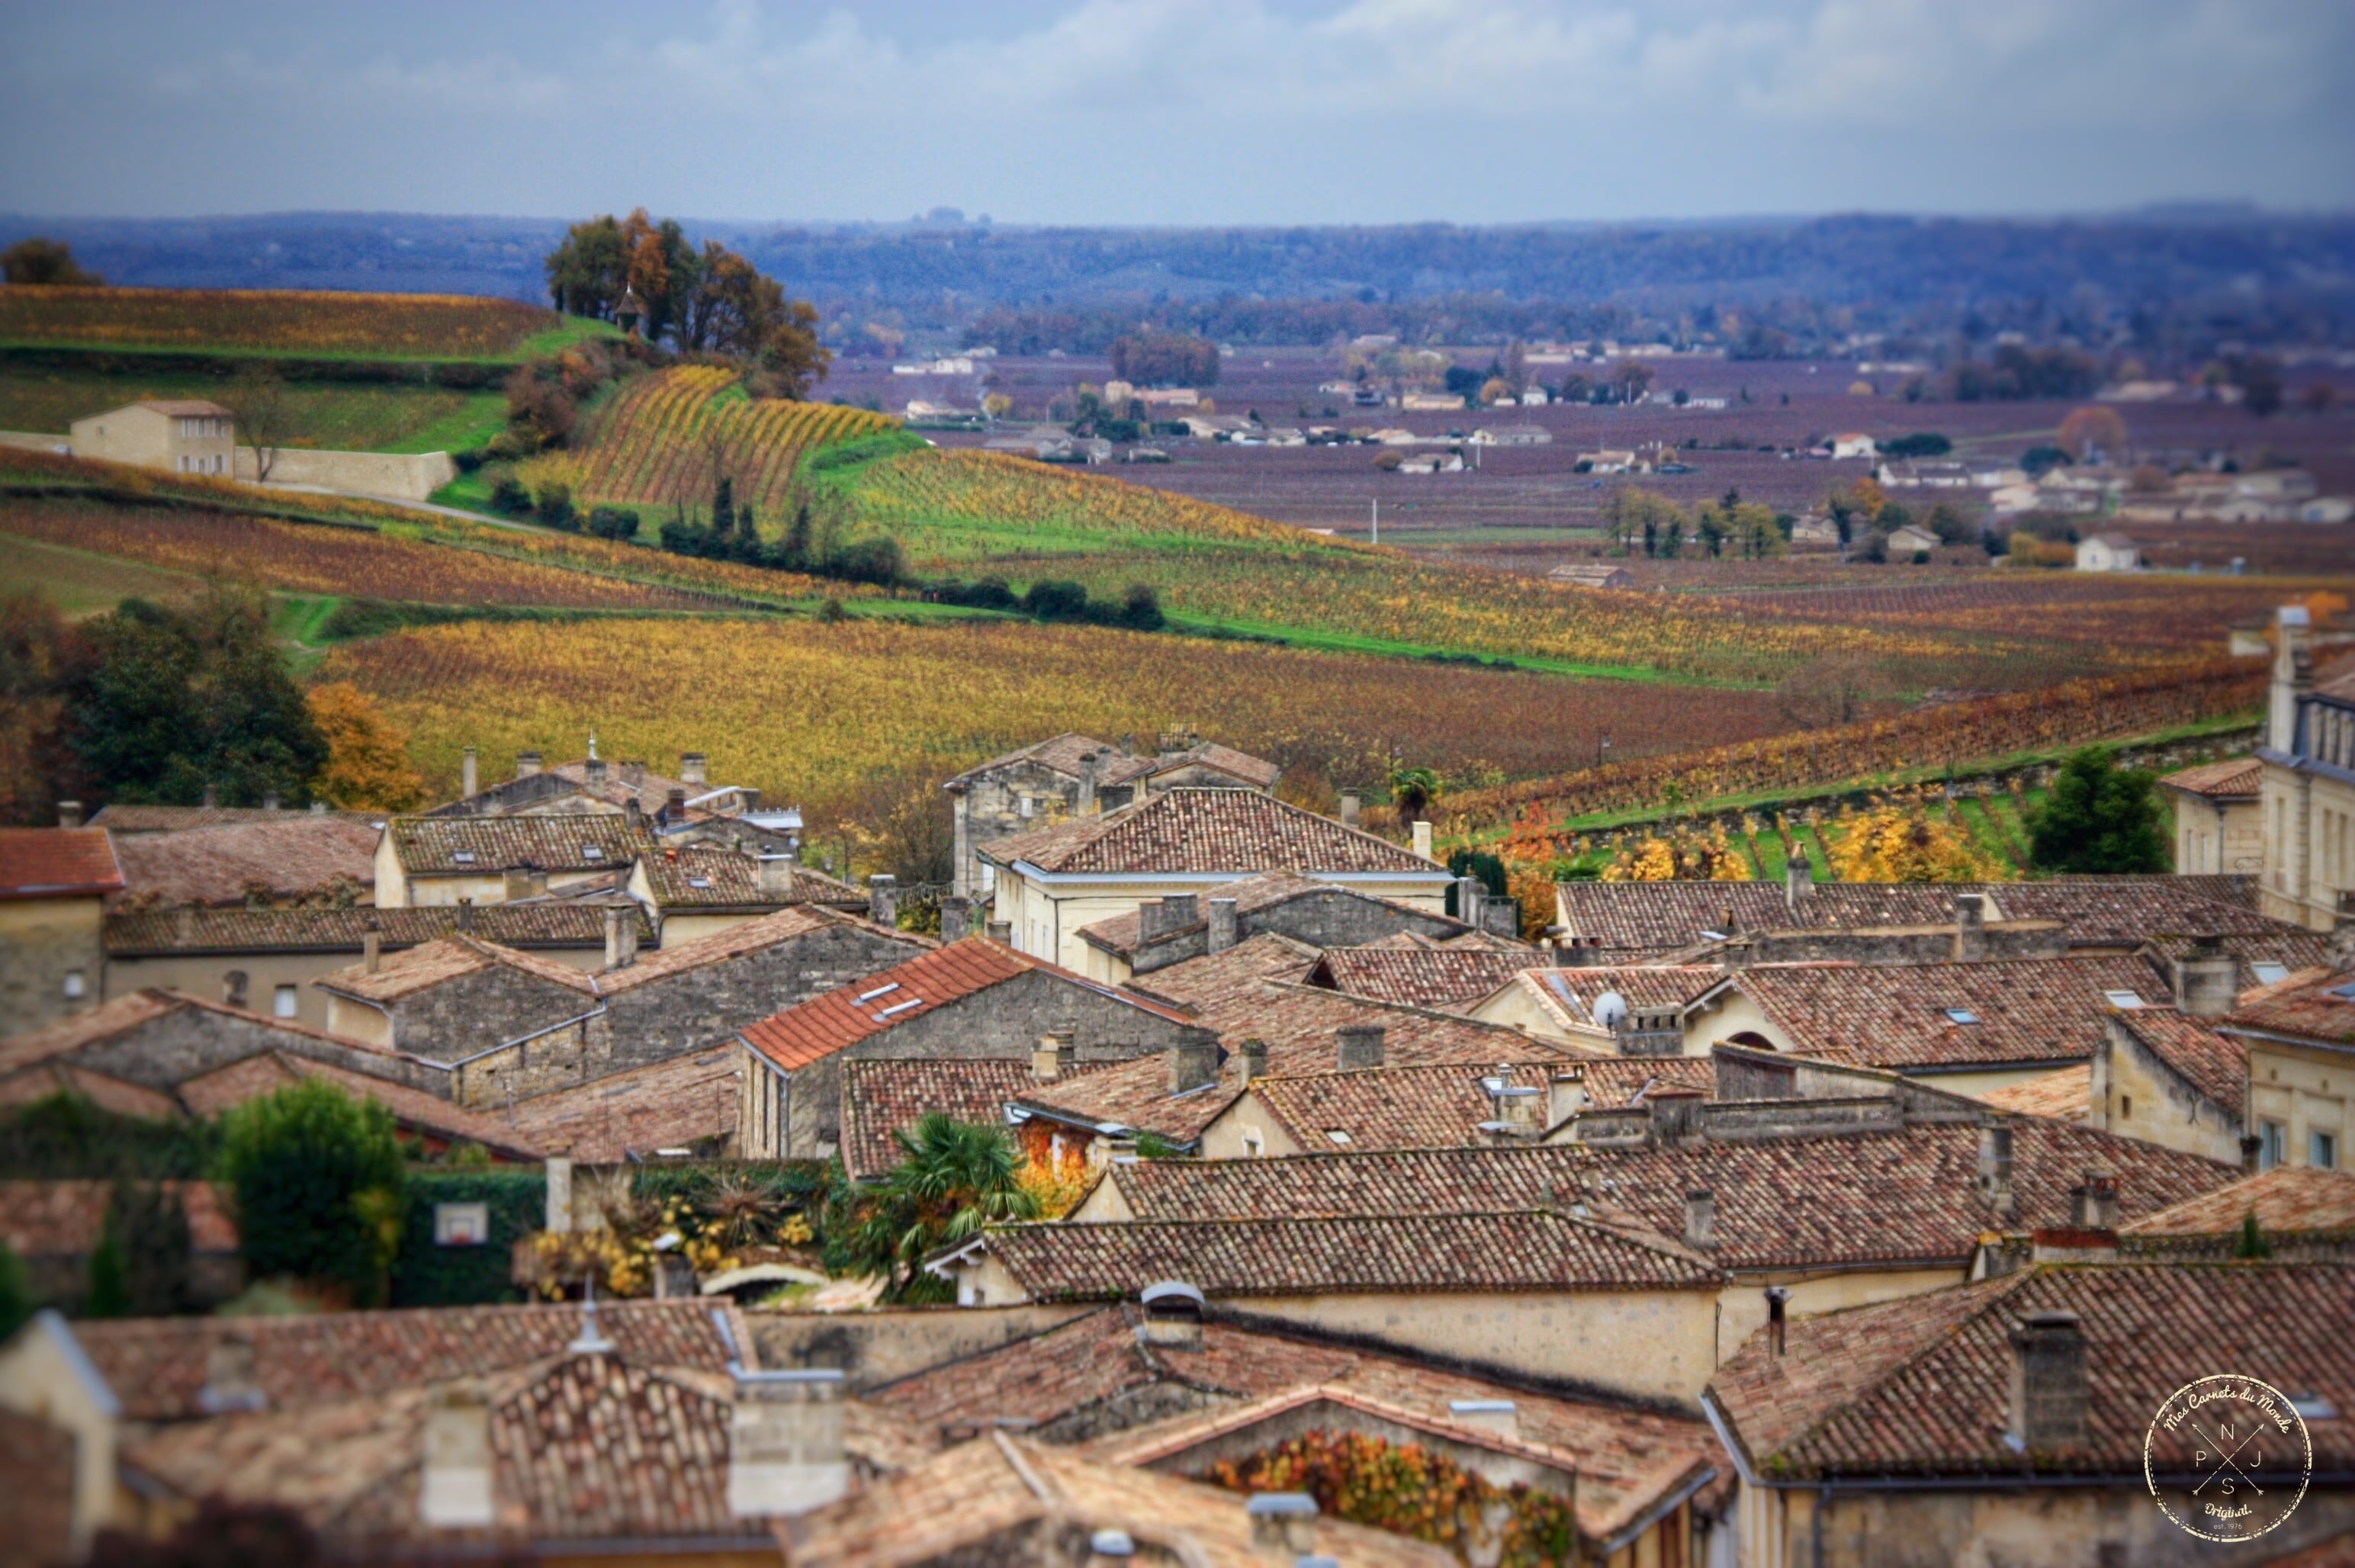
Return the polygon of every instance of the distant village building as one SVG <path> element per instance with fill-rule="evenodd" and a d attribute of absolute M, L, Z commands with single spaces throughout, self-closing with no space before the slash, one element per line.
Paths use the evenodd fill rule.
<path fill-rule="evenodd" d="M 1837 548 L 1841 542 L 1838 522 L 1825 513 L 1810 513 L 1796 520 L 1790 542 L 1798 548 Z"/>
<path fill-rule="evenodd" d="M 69 443 L 73 456 L 180 473 L 229 476 L 235 473 L 234 411 L 219 404 L 200 400 L 145 400 L 71 422 Z"/>
<path fill-rule="evenodd" d="M 1910 557 L 1914 554 L 1934 551 L 1942 547 L 1943 541 L 1931 530 L 1913 524 L 1906 524 L 1891 531 L 1888 536 L 1887 548 L 1891 557 Z"/>
<path fill-rule="evenodd" d="M 1858 459 L 1870 460 L 1877 455 L 1876 443 L 1871 436 L 1859 432 L 1846 432 L 1833 435 L 1829 443 L 1831 456 L 1835 460 Z"/>
<path fill-rule="evenodd" d="M 1574 465 L 1574 473 L 1613 474 L 1631 471 L 1637 466 L 1637 454 L 1632 450 L 1606 449 L 1579 453 Z"/>
<path fill-rule="evenodd" d="M 1500 446 L 1532 446 L 1550 443 L 1552 438 L 1550 432 L 1539 425 L 1519 425 L 1482 427 L 1475 430 L 1469 439 L 1473 444 Z"/>
<path fill-rule="evenodd" d="M 1885 488 L 1969 488 L 1975 481 L 1967 464 L 1951 461 L 1882 463 L 1877 471 L 1877 481 Z"/>
<path fill-rule="evenodd" d="M 0 1013 L 11 1029 L 44 1024 L 95 1007 L 101 997 L 103 901 L 125 883 L 108 834 L 100 828 L 0 828 Z"/>
<path fill-rule="evenodd" d="M 2254 756 L 2194 766 L 2166 775 L 2158 781 L 2173 802 L 2176 826 L 2174 869 L 2180 875 L 2255 874 L 2263 869 L 2264 839 L 2261 799 L 2264 763 Z"/>
<path fill-rule="evenodd" d="M 1607 563 L 1574 564 L 1557 566 L 1548 573 L 1549 579 L 1578 586 L 1599 589 L 1626 589 L 1635 586 L 1635 577 L 1626 568 Z"/>
<path fill-rule="evenodd" d="M 1463 395 L 1449 393 L 1407 392 L 1401 399 L 1400 407 L 1406 411 L 1459 411 L 1466 407 Z"/>
<path fill-rule="evenodd" d="M 2075 569 L 2081 571 L 2132 571 L 2139 570 L 2141 565 L 2138 549 L 2133 540 L 2124 534 L 2107 532 L 2091 536 L 2080 541 L 2075 548 Z"/>

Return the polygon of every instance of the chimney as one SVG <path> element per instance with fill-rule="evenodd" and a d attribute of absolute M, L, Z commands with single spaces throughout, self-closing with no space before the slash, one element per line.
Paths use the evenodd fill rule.
<path fill-rule="evenodd" d="M 249 977 L 246 972 L 240 969 L 232 969 L 225 973 L 223 978 L 223 1003 L 228 1007 L 242 1009 L 247 1007 Z"/>
<path fill-rule="evenodd" d="M 1455 918 L 1476 929 L 1482 928 L 1487 894 L 1486 886 L 1477 878 L 1466 876 L 1456 880 L 1454 885 L 1455 896 Z"/>
<path fill-rule="evenodd" d="M 1339 795 L 1339 820 L 1345 827 L 1355 828 L 1359 827 L 1361 810 L 1361 797 L 1359 794 L 1348 793 Z"/>
<path fill-rule="evenodd" d="M 1214 1083 L 1219 1076 L 1220 1052 L 1216 1033 L 1209 1029 L 1189 1028 L 1169 1050 L 1170 1093 L 1181 1094 Z"/>
<path fill-rule="evenodd" d="M 1987 897 L 1980 893 L 1960 893 L 1955 897 L 1955 936 L 1954 945 L 1954 957 L 1955 962 L 1977 962 L 1987 956 L 1986 918 Z"/>
<path fill-rule="evenodd" d="M 2087 1436 L 2087 1403 L 2084 1337 L 2078 1315 L 2066 1311 L 2033 1311 L 2017 1322 L 2008 1337 L 2014 1352 L 2011 1372 L 2011 1435 L 2024 1451 L 2044 1452 L 2083 1444 Z"/>
<path fill-rule="evenodd" d="M 1337 1067 L 1341 1071 L 1379 1068 L 1384 1064 L 1385 1048 L 1385 1028 L 1379 1025 L 1356 1024 L 1342 1026 L 1336 1030 L 1337 1046 Z"/>
<path fill-rule="evenodd" d="M 1208 901 L 1206 953 L 1218 954 L 1232 948 L 1238 941 L 1237 901 L 1231 897 L 1212 897 Z"/>
<path fill-rule="evenodd" d="M 623 802 L 623 814 L 627 827 L 633 834 L 644 833 L 645 827 L 644 812 L 640 800 L 635 795 L 632 795 Z"/>
<path fill-rule="evenodd" d="M 265 812 L 275 813 L 280 809 L 280 795 L 275 790 L 264 792 L 262 802 L 262 808 Z"/>
<path fill-rule="evenodd" d="M 644 762 L 624 760 L 619 763 L 619 778 L 623 785 L 634 790 L 643 789 L 645 778 L 645 765 Z"/>
<path fill-rule="evenodd" d="M 1241 1069 L 1246 1083 L 1252 1079 L 1264 1076 L 1267 1071 L 1268 1049 L 1266 1041 L 1257 1037 L 1252 1037 L 1243 1040 L 1239 1049 Z"/>
<path fill-rule="evenodd" d="M 1771 1347 L 1774 1355 L 1779 1357 L 1785 1354 L 1786 1342 L 1786 1306 L 1791 1292 L 1785 1287 L 1773 1286 L 1765 1289 L 1764 1294 L 1767 1304 Z"/>
<path fill-rule="evenodd" d="M 683 784 L 700 790 L 708 787 L 708 759 L 706 753 L 690 752 L 681 754 L 678 777 Z"/>
<path fill-rule="evenodd" d="M 1200 918 L 1199 895 L 1181 893 L 1140 904 L 1140 939 L 1147 943 L 1157 941 L 1166 935 L 1195 923 Z"/>
<path fill-rule="evenodd" d="M 470 745 L 463 748 L 462 760 L 461 798 L 469 798 L 477 794 L 479 789 L 478 752 L 476 747 Z"/>
<path fill-rule="evenodd" d="M 1716 1199 L 1712 1189 L 1696 1189 L 1686 1192 L 1683 1243 L 1688 1246 L 1698 1251 L 1710 1251 L 1716 1246 Z"/>
<path fill-rule="evenodd" d="M 1305 1493 L 1267 1493 L 1252 1494 L 1246 1505 L 1254 1552 L 1287 1561 L 1314 1552 L 1318 1506 L 1313 1497 Z"/>
<path fill-rule="evenodd" d="M 421 1522 L 431 1527 L 448 1529 L 487 1526 L 495 1521 L 489 1403 L 484 1388 L 472 1379 L 435 1388 L 427 1417 L 419 1499 Z"/>
<path fill-rule="evenodd" d="M 796 863 L 791 856 L 762 854 L 756 845 L 753 850 L 756 866 L 756 889 L 760 902 L 785 904 L 792 901 Z"/>
<path fill-rule="evenodd" d="M 570 1233 L 573 1230 L 572 1183 L 573 1161 L 568 1156 L 549 1156 L 544 1167 L 545 1184 L 543 1230 L 557 1234 Z"/>
<path fill-rule="evenodd" d="M 2311 693 L 2315 682 L 2311 650 L 2311 617 L 2306 605 L 2281 606 L 2276 616 L 2276 644 L 2271 680 L 2267 742 L 2276 752 L 2295 754 L 2297 750 L 2297 728 L 2300 699 Z"/>
<path fill-rule="evenodd" d="M 83 827 L 83 803 L 72 800 L 61 800 L 57 805 L 59 825 L 60 828 L 74 829 Z"/>
<path fill-rule="evenodd" d="M 2177 1007 L 2185 1013 L 2202 1018 L 2220 1018 L 2231 1012 L 2237 1003 L 2238 964 L 2215 937 L 2200 938 L 2186 955 L 2171 964 L 2171 987 Z"/>
<path fill-rule="evenodd" d="M 1074 1062 L 1076 1053 L 1071 1030 L 1050 1030 L 1040 1037 L 1032 1053 L 1032 1072 L 1034 1081 L 1041 1083 L 1053 1082 L 1064 1075 Z"/>
<path fill-rule="evenodd" d="M 663 813 L 665 824 L 674 827 L 684 824 L 687 820 L 687 791 L 681 787 L 675 787 L 667 790 Z"/>
<path fill-rule="evenodd" d="M 1178 1281 L 1163 1281 L 1147 1286 L 1139 1294 L 1143 1315 L 1137 1332 L 1139 1342 L 1157 1348 L 1196 1349 L 1202 1348 L 1205 1302 L 1202 1293 L 1194 1285 Z"/>
<path fill-rule="evenodd" d="M 993 921 L 986 923 L 986 932 L 988 940 L 1005 945 L 1010 945 L 1012 938 L 1011 922 L 1007 921 Z"/>
<path fill-rule="evenodd" d="M 547 873 L 538 869 L 527 865 L 510 869 L 505 874 L 505 901 L 515 902 L 545 896 L 547 891 Z"/>
<path fill-rule="evenodd" d="M 618 905 L 608 905 L 604 911 L 604 970 L 611 971 L 623 967 L 623 949 L 624 912 Z"/>
<path fill-rule="evenodd" d="M 314 800 L 310 805 L 310 813 L 315 816 L 324 816 L 328 808 L 326 803 L 323 800 Z"/>
<path fill-rule="evenodd" d="M 381 964 L 381 933 L 378 920 L 374 916 L 369 916 L 365 923 L 362 938 L 362 965 L 364 974 L 374 975 L 379 971 Z"/>
<path fill-rule="evenodd" d="M 1800 904 L 1812 895 L 1813 888 L 1812 864 L 1807 856 L 1803 852 L 1793 855 L 1786 864 L 1785 880 L 1786 908 L 1796 914 Z"/>
<path fill-rule="evenodd" d="M 263 1409 L 269 1401 L 256 1376 L 256 1353 L 251 1339 L 243 1333 L 229 1333 L 214 1341 L 208 1350 L 206 1380 L 197 1397 L 199 1406 L 210 1414 Z"/>
<path fill-rule="evenodd" d="M 592 791 L 602 789 L 607 782 L 609 767 L 607 763 L 592 756 L 584 763 L 584 779 L 587 787 Z"/>
<path fill-rule="evenodd" d="M 945 944 L 964 940 L 971 932 L 974 901 L 964 897 L 952 895 L 940 899 L 939 906 L 941 929 L 940 940 Z"/>
<path fill-rule="evenodd" d="M 208 782 L 203 788 L 200 804 L 207 808 L 218 807 L 218 792 L 217 784 Z"/>
<path fill-rule="evenodd" d="M 839 1369 L 759 1371 L 735 1370 L 735 1397 L 730 1435 L 728 1488 L 730 1511 L 737 1518 L 765 1518 L 803 1513 L 840 1499 L 848 1491 L 850 1474 L 845 1439 L 845 1377 Z"/>
<path fill-rule="evenodd" d="M 474 901 L 471 898 L 462 898 L 457 901 L 455 920 L 456 931 L 470 934 L 474 928 Z"/>
<path fill-rule="evenodd" d="M 1552 1072 L 1549 1075 L 1546 1118 L 1548 1127 L 1559 1126 L 1592 1102 L 1583 1086 L 1582 1067 L 1574 1066 Z"/>
<path fill-rule="evenodd" d="M 1080 759 L 1080 783 L 1075 816 L 1091 816 L 1099 813 L 1099 780 L 1101 759 L 1099 752 L 1090 751 Z"/>
<path fill-rule="evenodd" d="M 868 877 L 868 917 L 874 923 L 889 928 L 895 928 L 898 916 L 896 878 L 891 875 L 878 873 Z"/>
<path fill-rule="evenodd" d="M 1547 1091 L 1534 1086 L 1510 1084 L 1508 1069 L 1500 1069 L 1496 1076 L 1498 1085 L 1491 1096 L 1497 1120 L 1506 1133 L 1526 1138 L 1541 1132 L 1543 1128 L 1540 1119 L 1547 1109 L 1550 1096 Z"/>
<path fill-rule="evenodd" d="M 1418 819 L 1412 824 L 1412 851 L 1416 856 L 1428 859 L 1432 858 L 1432 826 L 1427 820 Z"/>
<path fill-rule="evenodd" d="M 1981 1200 L 1990 1206 L 1999 1219 L 2009 1219 L 2014 1214 L 2013 1164 L 2012 1131 L 2009 1126 L 1996 1125 L 1981 1128 L 1976 1184 Z"/>
<path fill-rule="evenodd" d="M 539 774 L 544 769 L 544 754 L 537 751 L 519 752 L 517 758 L 515 777 L 518 780 Z"/>
<path fill-rule="evenodd" d="M 1480 1400 L 1452 1400 L 1449 1404 L 1450 1417 L 1458 1424 L 1515 1437 L 1520 1435 L 1515 1401 L 1484 1399 Z"/>
<path fill-rule="evenodd" d="M 2116 1176 L 2107 1172 L 2088 1169 L 2075 1193 L 2074 1224 L 2083 1230 L 2114 1231 L 2118 1221 L 2118 1189 Z"/>

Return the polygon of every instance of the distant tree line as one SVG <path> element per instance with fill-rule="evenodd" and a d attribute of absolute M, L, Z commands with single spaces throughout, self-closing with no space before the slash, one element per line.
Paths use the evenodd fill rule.
<path fill-rule="evenodd" d="M 1113 376 L 1140 386 L 1174 386 L 1206 388 L 1217 385 L 1220 359 L 1215 345 L 1197 336 L 1148 332 L 1123 336 L 1113 342 L 1110 352 Z"/>
<path fill-rule="evenodd" d="M 81 268 L 73 258 L 70 246 L 41 237 L 29 237 L 0 251 L 0 276 L 7 285 L 34 287 L 51 286 L 103 287 L 104 278 Z"/>

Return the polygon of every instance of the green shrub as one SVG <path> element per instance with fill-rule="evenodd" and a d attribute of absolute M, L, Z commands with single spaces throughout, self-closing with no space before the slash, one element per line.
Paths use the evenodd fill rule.
<path fill-rule="evenodd" d="M 576 531 L 580 523 L 569 486 L 553 481 L 542 486 L 535 500 L 535 509 L 538 520 L 546 526 L 566 531 Z"/>
<path fill-rule="evenodd" d="M 138 1317 L 172 1316 L 192 1307 L 191 1279 L 192 1239 L 183 1200 L 170 1189 L 156 1183 L 117 1182 L 111 1193 L 103 1244 L 117 1247 L 122 1266 L 121 1284 L 124 1314 Z M 92 1271 L 94 1295 L 99 1264 L 93 1257 Z"/>
<path fill-rule="evenodd" d="M 410 1172 L 406 1185 L 399 1250 L 393 1264 L 390 1304 L 396 1307 L 436 1307 L 518 1301 L 524 1293 L 510 1280 L 514 1243 L 541 1228 L 545 1215 L 546 1180 L 538 1169 L 492 1168 L 479 1170 Z M 434 1243 L 434 1212 L 438 1203 L 481 1202 L 487 1208 L 487 1243 L 464 1247 L 439 1246 Z"/>
<path fill-rule="evenodd" d="M 533 509 L 533 499 L 527 488 L 513 475 L 506 475 L 498 479 L 494 485 L 490 498 L 490 507 L 504 516 L 519 517 L 527 514 Z"/>
<path fill-rule="evenodd" d="M 222 1119 L 221 1178 L 232 1189 L 244 1256 L 253 1277 L 289 1276 L 346 1291 L 355 1302 L 374 1304 L 385 1296 L 386 1270 L 398 1247 L 405 1173 L 399 1137 L 389 1113 L 380 1103 L 355 1099 L 332 1084 L 310 1080 L 233 1108 Z"/>
<path fill-rule="evenodd" d="M 634 509 L 600 505 L 590 513 L 588 531 L 596 537 L 614 540 L 628 540 L 634 538 L 640 527 L 640 515 Z"/>

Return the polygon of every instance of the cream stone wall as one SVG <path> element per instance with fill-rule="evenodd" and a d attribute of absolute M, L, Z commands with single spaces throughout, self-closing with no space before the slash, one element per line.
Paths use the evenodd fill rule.
<path fill-rule="evenodd" d="M 144 466 L 172 472 L 230 475 L 233 470 L 233 421 L 224 416 L 188 418 L 132 405 L 71 422 L 69 443 L 74 456 Z"/>
<path fill-rule="evenodd" d="M 1249 1090 L 1228 1106 L 1202 1133 L 1199 1157 L 1206 1159 L 1232 1159 L 1251 1157 L 1279 1157 L 1298 1155 L 1305 1152 L 1271 1113 L 1263 1097 Z"/>
<path fill-rule="evenodd" d="M 29 1029 L 93 1008 L 101 1000 L 105 986 L 101 898 L 81 897 L 0 901 L 0 1036 Z"/>
<path fill-rule="evenodd" d="M 664 916 L 661 922 L 660 939 L 665 946 L 674 946 L 723 932 L 758 916 L 749 913 L 707 914 L 673 913 Z"/>
<path fill-rule="evenodd" d="M 1705 1007 L 1688 1012 L 1683 1054 L 1706 1057 L 1711 1045 L 1722 1041 L 1750 1044 L 1753 1040 L 1735 1040 L 1735 1036 L 1749 1035 L 1758 1037 L 1777 1051 L 1792 1051 L 1793 1040 L 1751 998 L 1736 990 L 1724 991 Z"/>
<path fill-rule="evenodd" d="M 1790 1291 L 1785 1312 L 1792 1320 L 1846 1308 L 1913 1296 L 1966 1283 L 1966 1269 L 1958 1266 L 1941 1268 L 1894 1268 L 1813 1273 L 1801 1270 L 1769 1273 L 1746 1273 L 1721 1293 L 1716 1359 L 1721 1361 L 1732 1356 L 1770 1319 L 1764 1289 L 1774 1285 Z"/>
<path fill-rule="evenodd" d="M 2088 1125 L 2144 1142 L 2232 1164 L 2241 1163 L 2242 1118 L 2206 1098 L 2115 1025 L 2097 1046 L 2094 1059 Z"/>
<path fill-rule="evenodd" d="M 2260 883 L 2261 912 L 2320 931 L 2330 931 L 2336 923 L 2339 896 L 2355 888 L 2355 784 L 2312 772 L 2296 772 L 2268 763 L 2261 795 L 2265 869 Z"/>
<path fill-rule="evenodd" d="M 2258 874 L 2264 868 L 2264 815 L 2262 801 L 2215 801 L 2182 791 L 2169 791 L 2174 796 L 2176 829 L 2174 870 L 2179 874 Z"/>
<path fill-rule="evenodd" d="M 301 485 L 419 503 L 458 476 L 454 462 L 447 452 L 414 454 L 275 448 L 269 484 Z M 259 458 L 253 447 L 236 448 L 236 477 L 252 482 L 260 478 Z"/>
<path fill-rule="evenodd" d="M 2355 1086 L 2355 1050 L 2339 1051 L 2249 1039 L 2248 1132 L 2264 1138 L 2270 1125 L 2280 1129 L 2280 1163 L 2302 1168 L 2315 1164 L 2313 1134 L 2325 1133 L 2334 1141 L 2334 1168 L 2350 1168 L 2349 1098 Z M 2261 1149 L 2260 1160 L 2272 1161 Z"/>
<path fill-rule="evenodd" d="M 0 1405 L 72 1433 L 77 1445 L 72 1516 L 72 1544 L 78 1558 L 87 1549 L 96 1530 L 124 1520 L 128 1500 L 117 1483 L 116 1451 L 119 1429 L 117 1417 L 99 1402 L 107 1396 L 77 1369 L 69 1348 L 60 1339 L 65 1320 L 45 1314 L 0 1347 Z"/>

